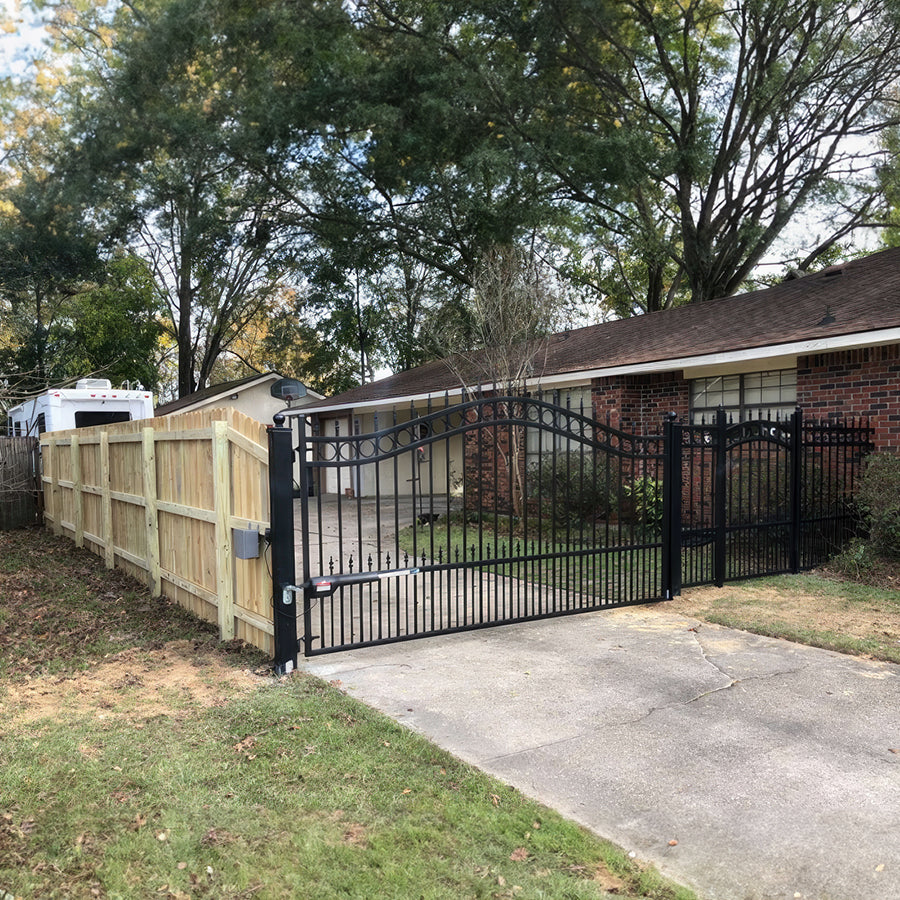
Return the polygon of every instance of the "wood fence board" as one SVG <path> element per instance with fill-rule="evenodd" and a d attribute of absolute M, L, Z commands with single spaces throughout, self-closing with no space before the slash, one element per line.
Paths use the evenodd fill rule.
<path fill-rule="evenodd" d="M 268 525 L 268 467 L 265 426 L 229 408 L 43 435 L 45 521 L 75 540 L 79 538 L 93 552 L 135 577 L 149 583 L 155 595 L 163 594 L 205 620 L 218 623 L 222 639 L 236 636 L 271 654 L 273 635 L 270 580 L 262 544 L 259 559 L 239 560 L 232 558 L 232 528 L 248 528 L 264 532 Z M 217 431 L 220 443 L 218 452 L 213 448 Z"/>

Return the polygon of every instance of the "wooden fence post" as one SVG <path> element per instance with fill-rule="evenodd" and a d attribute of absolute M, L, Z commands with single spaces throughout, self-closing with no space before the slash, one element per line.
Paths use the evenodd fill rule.
<path fill-rule="evenodd" d="M 59 447 L 57 441 L 51 438 L 46 446 L 49 452 L 47 457 L 51 462 L 51 490 L 49 506 L 53 533 L 58 536 L 62 534 L 61 521 L 61 504 L 59 480 Z"/>
<path fill-rule="evenodd" d="M 142 463 L 145 500 L 145 520 L 147 531 L 147 560 L 152 596 L 160 596 L 162 592 L 161 582 L 160 561 L 159 526 L 157 502 L 157 481 L 155 451 L 155 433 L 153 428 L 147 427 L 142 430 L 143 444 Z"/>
<path fill-rule="evenodd" d="M 83 513 L 83 490 L 80 442 L 78 435 L 73 435 L 70 444 L 73 488 L 73 503 L 74 535 L 76 547 L 84 548 Z"/>
<path fill-rule="evenodd" d="M 217 599 L 220 640 L 231 640 L 235 637 L 234 616 L 234 593 L 233 560 L 231 549 L 230 520 L 231 514 L 231 478 L 230 451 L 227 421 L 214 421 L 212 435 L 212 449 L 214 485 Z"/>
<path fill-rule="evenodd" d="M 109 433 L 104 429 L 100 435 L 101 489 L 102 522 L 105 566 L 108 570 L 114 568 L 115 556 L 114 536 L 112 518 L 110 459 L 109 450 Z"/>

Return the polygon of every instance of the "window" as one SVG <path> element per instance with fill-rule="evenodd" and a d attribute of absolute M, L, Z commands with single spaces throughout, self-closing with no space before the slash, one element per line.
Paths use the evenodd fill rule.
<path fill-rule="evenodd" d="M 75 427 L 79 428 L 130 421 L 130 414 L 126 411 L 117 412 L 97 411 L 75 411 Z"/>
<path fill-rule="evenodd" d="M 592 395 L 591 387 L 584 387 L 534 393 L 534 398 L 566 409 L 575 414 L 593 419 Z M 536 425 L 527 429 L 526 446 L 526 457 L 529 464 L 535 462 L 545 453 L 556 447 L 557 451 L 564 452 L 577 449 L 581 446 L 581 442 L 571 441 L 562 435 L 546 431 Z"/>
<path fill-rule="evenodd" d="M 763 372 L 718 376 L 696 379 L 691 382 L 691 421 L 696 424 L 712 421 L 719 407 L 723 408 L 731 418 L 741 421 L 751 418 L 783 418 L 794 410 L 797 400 L 797 377 L 795 368 Z"/>

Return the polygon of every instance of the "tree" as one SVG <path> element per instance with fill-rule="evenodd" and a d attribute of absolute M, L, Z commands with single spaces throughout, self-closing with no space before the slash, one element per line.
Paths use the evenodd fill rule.
<path fill-rule="evenodd" d="M 41 389 L 61 376 L 59 361 L 53 351 L 53 336 L 73 297 L 81 291 L 85 282 L 96 276 L 100 268 L 93 236 L 83 228 L 77 216 L 73 216 L 62 186 L 52 177 L 44 175 L 39 177 L 29 176 L 13 191 L 7 193 L 11 209 L 0 223 L 0 297 L 5 306 L 5 325 L 8 330 L 6 364 L 29 374 L 29 384 L 34 389 Z"/>
<path fill-rule="evenodd" d="M 160 380 L 160 337 L 163 330 L 162 311 L 151 275 L 143 261 L 131 256 L 120 256 L 108 261 L 100 278 L 72 297 L 61 316 L 56 321 L 50 335 L 57 367 L 67 379 L 95 373 L 117 384 L 136 381 L 149 391 L 157 391 Z"/>
<path fill-rule="evenodd" d="M 249 174 L 229 146 L 238 113 L 234 100 L 245 79 L 240 49 L 223 46 L 204 18 L 216 11 L 216 4 L 147 3 L 140 9 L 130 4 L 118 5 L 110 15 L 101 6 L 61 7 L 53 23 L 58 44 L 82 61 L 69 72 L 82 88 L 79 99 L 68 106 L 68 143 L 57 164 L 69 182 L 81 188 L 80 205 L 109 237 L 110 246 L 123 246 L 146 262 L 162 306 L 165 326 L 177 353 L 177 394 L 181 397 L 205 386 L 219 357 L 229 349 L 274 293 L 291 259 L 295 237 L 280 217 L 280 204 L 268 188 L 265 170 Z"/>
<path fill-rule="evenodd" d="M 546 351 L 548 336 L 558 328 L 564 316 L 564 304 L 552 278 L 534 255 L 516 246 L 495 246 L 485 252 L 476 268 L 473 287 L 464 314 L 453 321 L 444 321 L 442 328 L 446 361 L 466 390 L 492 390 L 506 398 L 514 398 L 525 393 L 527 381 L 540 372 L 542 354 Z M 485 432 L 479 439 L 488 439 L 509 474 L 510 498 L 514 516 L 522 513 L 525 491 L 523 429 L 511 426 L 499 433 Z M 520 403 L 515 399 L 502 399 L 497 410 L 497 416 L 518 416 Z"/>
<path fill-rule="evenodd" d="M 535 8 L 529 42 L 519 44 L 553 80 L 565 71 L 573 90 L 568 112 L 593 93 L 600 115 L 613 115 L 624 135 L 645 134 L 658 148 L 656 155 L 637 157 L 645 172 L 635 183 L 619 181 L 619 190 L 586 175 L 584 161 L 562 153 L 569 143 L 544 141 L 545 158 L 559 178 L 560 195 L 595 216 L 600 238 L 611 235 L 633 249 L 624 259 L 634 259 L 642 247 L 650 247 L 646 300 L 638 304 L 650 311 L 671 302 L 681 278 L 694 302 L 734 293 L 790 225 L 820 205 L 827 209 L 828 231 L 807 236 L 801 261 L 806 265 L 871 215 L 878 196 L 872 188 L 873 139 L 894 120 L 892 92 L 900 71 L 900 31 L 895 6 L 872 0 L 849 5 L 836 0 L 787 3 L 782 0 L 747 0 L 725 5 L 710 0 L 652 3 L 647 0 L 619 0 L 601 5 L 552 0 Z M 574 128 L 591 128 L 591 118 L 581 116 Z M 619 274 L 628 279 L 627 266 L 619 266 Z"/>

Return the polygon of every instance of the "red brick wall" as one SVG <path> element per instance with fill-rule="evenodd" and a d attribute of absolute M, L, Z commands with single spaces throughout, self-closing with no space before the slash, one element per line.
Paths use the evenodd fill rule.
<path fill-rule="evenodd" d="M 860 417 L 869 418 L 875 430 L 875 443 L 878 450 L 900 451 L 900 345 L 833 352 L 798 358 L 798 403 L 808 416 L 823 419 Z"/>
<path fill-rule="evenodd" d="M 675 412 L 679 419 L 687 420 L 689 408 L 689 383 L 684 380 L 681 372 L 657 374 L 622 376 L 593 380 L 592 385 L 593 404 L 599 421 L 608 421 L 612 427 L 629 432 L 651 434 L 662 434 L 663 425 L 669 412 Z"/>

